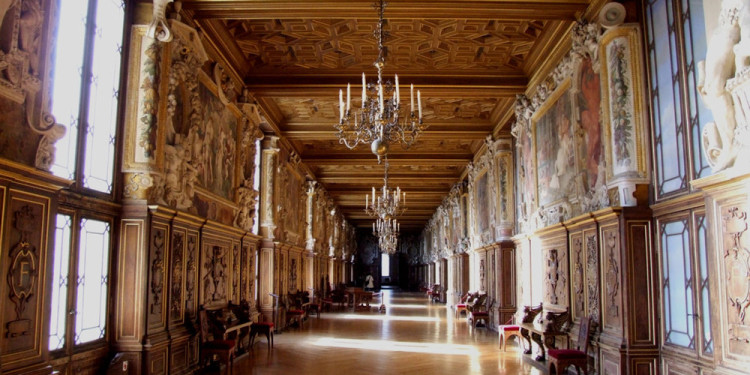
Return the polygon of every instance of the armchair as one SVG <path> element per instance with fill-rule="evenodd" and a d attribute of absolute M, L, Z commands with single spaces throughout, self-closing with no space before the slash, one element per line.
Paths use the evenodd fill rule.
<path fill-rule="evenodd" d="M 232 366 L 236 351 L 236 340 L 219 339 L 215 339 L 210 332 L 210 325 L 206 310 L 199 310 L 200 336 L 201 341 L 200 350 L 200 361 L 202 366 L 205 363 L 207 358 L 210 362 L 216 357 L 220 358 L 222 362 L 224 362 L 230 374 L 232 371 Z"/>
<path fill-rule="evenodd" d="M 588 356 L 587 352 L 591 327 L 591 322 L 589 317 L 581 317 L 580 327 L 577 345 L 579 349 L 548 349 L 548 370 L 550 374 L 555 374 L 560 375 L 564 373 L 568 366 L 572 365 L 576 367 L 577 372 L 579 375 L 582 368 L 585 375 L 588 374 Z M 555 372 L 552 371 L 554 367 Z"/>

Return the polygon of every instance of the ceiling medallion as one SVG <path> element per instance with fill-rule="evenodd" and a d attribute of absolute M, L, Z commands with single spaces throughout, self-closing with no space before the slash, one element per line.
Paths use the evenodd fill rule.
<path fill-rule="evenodd" d="M 383 81 L 382 72 L 385 65 L 385 58 L 386 52 L 383 41 L 385 35 L 383 14 L 386 3 L 381 0 L 379 4 L 374 6 L 378 9 L 379 21 L 374 33 L 377 40 L 379 53 L 374 65 L 377 69 L 378 79 L 376 83 L 367 84 L 365 74 L 362 74 L 362 99 L 361 108 L 351 110 L 351 85 L 347 83 L 346 98 L 345 102 L 343 90 L 339 92 L 340 117 L 339 123 L 334 125 L 339 142 L 352 149 L 360 143 L 371 143 L 371 150 L 378 158 L 378 163 L 387 154 L 390 144 L 399 142 L 406 149 L 414 143 L 421 132 L 429 126 L 423 124 L 421 98 L 421 91 L 417 91 L 417 106 L 415 106 L 414 85 L 410 85 L 410 104 L 408 117 L 400 117 L 401 109 L 399 83 L 397 74 L 393 83 L 389 81 Z"/>

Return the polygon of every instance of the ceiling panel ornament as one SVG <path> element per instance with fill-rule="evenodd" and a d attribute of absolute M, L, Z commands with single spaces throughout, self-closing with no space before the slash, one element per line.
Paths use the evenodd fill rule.
<path fill-rule="evenodd" d="M 492 71 L 503 70 L 520 71 L 537 39 L 548 25 L 548 21 L 451 19 L 436 20 L 422 19 L 398 19 L 388 21 L 390 36 L 387 41 L 389 66 L 399 70 L 450 69 Z M 377 46 L 371 35 L 378 25 L 376 19 L 266 19 L 262 20 L 223 20 L 224 24 L 243 52 L 250 65 L 250 70 L 336 70 L 341 69 L 362 70 L 372 70 L 372 62 L 378 56 Z"/>

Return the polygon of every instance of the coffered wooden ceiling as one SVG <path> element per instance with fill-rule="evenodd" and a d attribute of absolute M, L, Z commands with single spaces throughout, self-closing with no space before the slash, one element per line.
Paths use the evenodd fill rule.
<path fill-rule="evenodd" d="M 390 149 L 390 182 L 407 192 L 407 212 L 399 219 L 403 229 L 421 230 L 453 185 L 465 177 L 466 167 L 488 136 L 508 136 L 515 96 L 524 92 L 538 70 L 545 67 L 560 48 L 575 20 L 589 17 L 607 1 L 589 0 L 565 1 L 551 0 L 505 1 L 499 0 L 390 0 L 385 10 L 387 55 L 384 78 L 391 81 L 396 73 L 402 85 L 402 97 L 408 100 L 407 84 L 412 83 L 422 92 L 424 120 L 430 127 L 408 151 L 394 144 Z M 371 227 L 372 220 L 363 212 L 364 196 L 374 186 L 382 186 L 383 169 L 366 144 L 351 150 L 338 143 L 333 126 L 338 119 L 338 90 L 351 83 L 353 93 L 361 92 L 361 72 L 368 74 L 368 83 L 376 78 L 375 61 L 378 51 L 373 32 L 377 24 L 377 13 L 371 0 L 303 1 L 275 1 L 183 0 L 183 13 L 200 27 L 209 43 L 234 75 L 243 81 L 260 105 L 268 121 L 265 132 L 277 134 L 299 154 L 314 179 L 323 184 L 352 224 L 363 227 Z"/>

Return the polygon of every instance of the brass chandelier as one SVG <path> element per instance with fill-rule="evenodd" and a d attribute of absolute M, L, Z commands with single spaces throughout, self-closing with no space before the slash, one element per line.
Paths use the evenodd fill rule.
<path fill-rule="evenodd" d="M 370 196 L 366 193 L 365 211 L 369 216 L 384 220 L 393 219 L 405 212 L 405 197 L 406 193 L 401 191 L 399 187 L 393 188 L 388 187 L 388 170 L 389 164 L 386 157 L 385 163 L 384 184 L 380 190 L 380 194 L 376 196 L 376 188 L 372 186 L 372 200 L 370 203 Z"/>
<path fill-rule="evenodd" d="M 360 143 L 371 143 L 371 150 L 378 158 L 378 163 L 387 154 L 390 144 L 398 142 L 405 148 L 411 146 L 416 140 L 420 133 L 429 127 L 423 123 L 421 100 L 421 91 L 417 91 L 417 106 L 415 106 L 414 85 L 410 85 L 410 104 L 408 116 L 400 116 L 402 110 L 398 75 L 395 76 L 394 82 L 383 80 L 382 73 L 385 63 L 386 52 L 383 41 L 385 35 L 383 14 L 386 3 L 380 0 L 378 8 L 379 21 L 374 33 L 377 40 L 379 53 L 374 65 L 377 69 L 378 77 L 377 82 L 368 84 L 364 72 L 362 76 L 362 99 L 361 108 L 351 110 L 351 85 L 347 83 L 346 98 L 345 102 L 343 90 L 339 92 L 340 117 L 339 123 L 334 125 L 339 142 L 352 149 Z"/>
<path fill-rule="evenodd" d="M 394 254 L 397 249 L 397 243 L 400 229 L 400 225 L 395 218 L 406 212 L 405 203 L 405 192 L 402 192 L 398 186 L 394 189 L 388 186 L 388 172 L 389 164 L 386 156 L 384 168 L 384 183 L 377 196 L 375 187 L 372 188 L 372 201 L 370 204 L 370 196 L 366 193 L 365 212 L 370 216 L 376 217 L 376 222 L 373 223 L 373 235 L 377 237 L 380 249 L 385 253 Z"/>
<path fill-rule="evenodd" d="M 373 222 L 373 235 L 378 237 L 378 245 L 382 252 L 391 255 L 396 254 L 399 233 L 400 229 L 400 225 L 395 218 L 387 219 L 378 218 L 374 224 Z"/>

